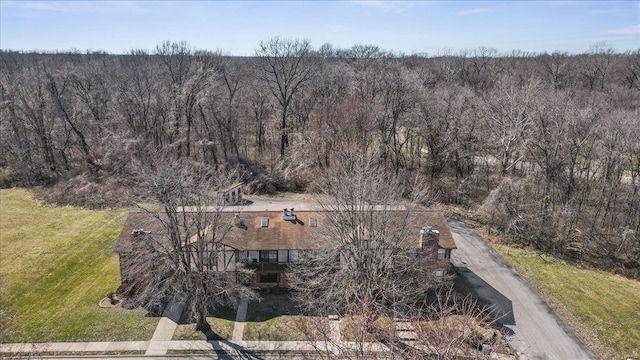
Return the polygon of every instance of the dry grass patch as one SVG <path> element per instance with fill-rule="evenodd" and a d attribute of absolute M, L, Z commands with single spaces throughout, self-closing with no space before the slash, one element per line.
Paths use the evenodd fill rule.
<path fill-rule="evenodd" d="M 343 341 L 373 342 L 377 342 L 383 339 L 391 339 L 395 333 L 396 327 L 394 320 L 388 317 L 379 317 L 375 319 L 368 319 L 363 316 L 348 316 L 341 319 L 341 333 Z"/>
<path fill-rule="evenodd" d="M 283 341 L 301 341 L 310 340 L 309 336 L 314 334 L 306 334 L 300 329 L 312 329 L 304 322 L 313 320 L 307 320 L 307 317 L 299 315 L 283 315 L 259 322 L 250 322 L 246 323 L 243 336 L 243 340 L 260 340 Z"/>
<path fill-rule="evenodd" d="M 327 317 L 313 316 L 300 316 L 298 320 L 295 324 L 298 332 L 304 335 L 304 340 L 311 341 L 328 341 L 332 339 L 331 328 L 331 322 L 338 320 L 331 320 Z"/>
<path fill-rule="evenodd" d="M 289 292 L 285 291 L 281 292 L 262 292 L 260 301 L 251 302 L 248 307 L 247 316 L 243 337 L 244 340 L 300 341 L 311 340 L 323 340 L 323 335 L 321 332 L 324 328 L 316 326 L 322 326 L 323 320 L 320 318 L 309 316 L 304 316 L 300 314 Z"/>

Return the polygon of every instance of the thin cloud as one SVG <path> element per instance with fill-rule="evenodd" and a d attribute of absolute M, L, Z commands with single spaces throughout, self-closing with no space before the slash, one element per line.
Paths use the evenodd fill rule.
<path fill-rule="evenodd" d="M 640 34 L 640 24 L 636 25 L 635 25 L 627 27 L 608 30 L 607 33 L 613 34 L 624 35 Z"/>
<path fill-rule="evenodd" d="M 549 3 L 549 4 L 554 5 L 571 5 L 578 4 L 578 1 L 576 0 L 557 0 L 559 1 L 554 1 Z"/>
<path fill-rule="evenodd" d="M 408 8 L 414 5 L 414 1 L 404 1 L 382 0 L 351 0 L 352 3 L 363 7 L 374 8 L 386 10 L 400 11 Z"/>
<path fill-rule="evenodd" d="M 0 3 L 0 7 L 11 8 L 16 8 L 29 10 L 48 11 L 64 11 L 65 9 L 59 3 L 49 2 L 39 2 L 35 1 L 31 2 L 24 1 L 18 2 L 20 1 L 4 1 Z"/>
<path fill-rule="evenodd" d="M 66 13 L 89 13 L 112 12 L 120 12 L 124 11 L 131 12 L 142 12 L 143 8 L 137 3 L 133 1 L 99 1 L 85 2 L 65 1 L 61 2 L 43 1 L 3 1 L 0 3 L 3 8 L 9 8 L 20 9 L 28 11 L 55 12 Z"/>
<path fill-rule="evenodd" d="M 489 8 L 474 8 L 476 9 L 472 9 L 463 11 L 457 13 L 457 15 L 462 16 L 470 16 L 485 13 L 489 12 L 492 10 Z"/>
<path fill-rule="evenodd" d="M 607 15 L 611 15 L 620 14 L 621 12 L 621 10 L 615 9 L 600 9 L 598 10 L 592 10 L 588 12 L 589 15 L 594 16 Z"/>

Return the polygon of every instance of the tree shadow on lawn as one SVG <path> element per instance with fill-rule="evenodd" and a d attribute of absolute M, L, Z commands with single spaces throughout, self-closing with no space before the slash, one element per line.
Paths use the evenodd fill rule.
<path fill-rule="evenodd" d="M 216 354 L 216 359 L 225 360 L 250 359 L 255 360 L 261 360 L 265 358 L 259 356 L 250 350 L 249 350 L 230 341 L 222 340 L 208 340 L 209 344 L 215 349 L 217 344 L 217 347 L 222 348 L 221 350 L 215 350 Z"/>
<path fill-rule="evenodd" d="M 260 300 L 249 302 L 247 309 L 247 322 L 262 322 L 284 315 L 302 315 L 292 297 L 291 291 L 285 290 L 262 290 L 260 293 Z"/>
<path fill-rule="evenodd" d="M 237 309 L 228 307 L 222 307 L 214 309 L 209 309 L 208 318 L 214 318 L 231 321 L 235 321 Z M 208 319 L 209 329 L 200 332 L 205 336 L 207 341 L 216 340 L 226 340 L 230 338 L 229 336 L 224 336 L 224 334 L 219 334 L 215 332 L 216 324 L 212 324 L 210 319 Z M 195 326 L 195 320 L 189 310 L 182 311 L 182 313 L 178 322 L 179 325 L 190 325 Z M 201 331 L 192 330 L 197 333 Z"/>
<path fill-rule="evenodd" d="M 284 289 L 272 289 L 260 292 L 261 300 L 248 303 L 246 323 L 243 335 L 243 340 L 254 341 L 317 341 L 326 340 L 329 333 L 328 318 L 301 312 L 293 297 L 295 293 Z"/>

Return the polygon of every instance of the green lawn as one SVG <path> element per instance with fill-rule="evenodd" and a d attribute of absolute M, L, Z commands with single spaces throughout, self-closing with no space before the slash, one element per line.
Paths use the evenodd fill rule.
<path fill-rule="evenodd" d="M 211 327 L 211 333 L 207 334 L 200 331 L 195 330 L 195 324 L 182 324 L 177 326 L 173 336 L 173 340 L 210 340 L 231 339 L 233 334 L 234 322 L 233 320 L 223 319 L 224 318 L 207 317 L 207 320 Z"/>
<path fill-rule="evenodd" d="M 126 210 L 111 210 L 97 211 L 68 207 L 43 206 L 33 199 L 29 191 L 22 189 L 3 189 L 0 193 L 0 306 L 16 319 L 8 323 L 9 316 L 3 316 L 4 326 L 2 342 L 93 341 L 150 340 L 159 319 L 147 317 L 145 310 L 100 309 L 97 303 L 110 292 L 115 291 L 119 284 L 119 271 L 117 257 L 112 250 L 126 215 Z"/>
<path fill-rule="evenodd" d="M 321 340 L 323 336 L 314 333 L 317 331 L 317 318 L 309 317 L 298 315 L 279 315 L 263 321 L 251 321 L 246 323 L 243 335 L 243 340 L 258 340 L 289 341 Z"/>
<path fill-rule="evenodd" d="M 635 359 L 640 357 L 640 282 L 602 271 L 581 268 L 553 258 L 547 255 L 541 256 L 536 252 L 511 247 L 507 256 L 507 246 L 493 243 L 494 247 L 513 267 L 536 287 L 550 304 L 571 326 L 596 354 L 600 358 L 606 359 L 623 358 L 631 354 Z"/>

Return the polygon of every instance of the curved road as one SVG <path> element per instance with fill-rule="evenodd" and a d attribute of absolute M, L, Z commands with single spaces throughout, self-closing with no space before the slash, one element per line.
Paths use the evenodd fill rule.
<path fill-rule="evenodd" d="M 491 310 L 510 334 L 508 339 L 511 346 L 521 359 L 565 360 L 596 359 L 594 355 L 575 335 L 572 331 L 556 314 L 534 289 L 485 243 L 479 235 L 459 221 L 449 220 L 449 222 L 457 247 L 452 253 L 452 262 L 458 273 L 478 296 L 482 303 L 491 306 Z"/>

